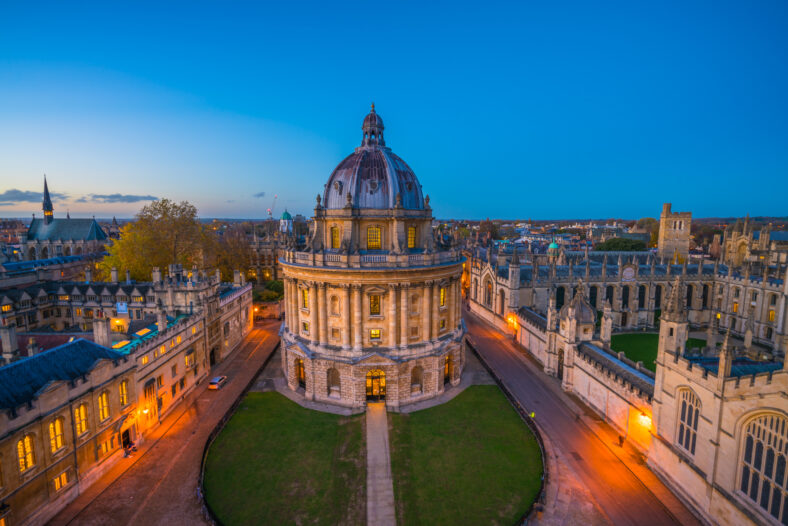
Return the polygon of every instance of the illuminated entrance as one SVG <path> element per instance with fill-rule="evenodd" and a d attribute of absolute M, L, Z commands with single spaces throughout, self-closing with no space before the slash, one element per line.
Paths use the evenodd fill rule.
<path fill-rule="evenodd" d="M 304 388 L 306 387 L 305 376 L 304 363 L 302 359 L 295 359 L 295 371 L 296 377 L 299 387 Z"/>
<path fill-rule="evenodd" d="M 372 370 L 366 374 L 366 400 L 376 402 L 385 400 L 386 388 L 385 373 L 381 370 Z"/>

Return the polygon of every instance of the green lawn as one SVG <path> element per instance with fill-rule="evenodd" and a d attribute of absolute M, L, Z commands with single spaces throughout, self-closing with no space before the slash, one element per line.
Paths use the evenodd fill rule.
<path fill-rule="evenodd" d="M 391 459 L 399 525 L 514 524 L 537 497 L 542 473 L 541 454 L 535 438 L 496 385 L 470 386 L 452 401 L 439 406 L 409 414 L 389 414 Z"/>
<path fill-rule="evenodd" d="M 247 395 L 230 421 L 211 446 L 207 460 L 204 486 L 206 499 L 214 512 L 225 525 L 262 524 L 362 524 L 366 518 L 366 457 L 363 433 L 363 415 L 348 418 L 304 409 L 276 392 L 253 393 Z"/>
<path fill-rule="evenodd" d="M 659 335 L 658 333 L 633 333 L 631 334 L 618 334 L 612 336 L 611 347 L 615 352 L 624 352 L 626 357 L 636 362 L 642 361 L 644 367 L 654 372 L 657 367 L 655 363 L 657 354 Z M 706 343 L 706 339 L 688 338 L 686 345 L 686 349 L 697 347 L 703 347 Z"/>

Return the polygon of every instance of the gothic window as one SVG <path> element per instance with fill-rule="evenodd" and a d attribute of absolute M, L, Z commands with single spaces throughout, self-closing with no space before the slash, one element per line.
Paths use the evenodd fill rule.
<path fill-rule="evenodd" d="M 380 295 L 369 295 L 369 311 L 370 315 L 381 315 L 381 299 Z"/>
<path fill-rule="evenodd" d="M 51 452 L 54 454 L 64 446 L 63 419 L 61 416 L 51 421 L 49 425 L 50 445 Z"/>
<path fill-rule="evenodd" d="M 331 235 L 331 248 L 336 249 L 340 248 L 340 233 L 338 227 L 331 227 L 330 231 Z"/>
<path fill-rule="evenodd" d="M 606 289 L 605 299 L 609 301 L 610 301 L 611 305 L 613 304 L 614 296 L 614 287 L 612 286 L 607 286 Z"/>
<path fill-rule="evenodd" d="M 644 285 L 640 285 L 638 288 L 638 308 L 640 309 L 644 309 L 645 307 L 646 293 L 646 289 Z"/>
<path fill-rule="evenodd" d="M 128 403 L 128 380 L 122 380 L 119 385 L 119 398 L 121 406 L 126 406 Z M 193 352 L 192 354 L 192 362 L 193 360 Z M 187 362 L 188 362 L 188 353 L 187 355 Z M 187 368 L 189 364 L 187 363 Z"/>
<path fill-rule="evenodd" d="M 592 285 L 589 289 L 589 301 L 591 305 L 593 308 L 597 308 L 597 287 Z"/>
<path fill-rule="evenodd" d="M 678 445 L 690 454 L 694 455 L 696 443 L 700 406 L 700 402 L 696 395 L 688 389 L 681 389 L 679 396 L 678 433 Z"/>
<path fill-rule="evenodd" d="M 99 414 L 99 420 L 105 420 L 110 417 L 109 411 L 109 407 L 108 394 L 106 390 L 100 394 L 98 398 Z"/>
<path fill-rule="evenodd" d="M 492 284 L 488 279 L 485 284 L 484 304 L 488 307 L 491 307 L 492 303 Z"/>
<path fill-rule="evenodd" d="M 76 434 L 81 435 L 87 431 L 87 406 L 83 403 L 76 407 L 74 411 L 74 418 Z"/>
<path fill-rule="evenodd" d="M 478 300 L 478 280 L 474 278 L 472 288 L 473 298 L 474 300 Z"/>
<path fill-rule="evenodd" d="M 381 249 L 381 231 L 380 227 L 368 227 L 367 232 L 367 249 L 372 250 Z"/>
<path fill-rule="evenodd" d="M 17 450 L 20 474 L 28 470 L 34 466 L 36 462 L 33 441 L 33 434 L 27 434 L 17 442 Z"/>
<path fill-rule="evenodd" d="M 503 316 L 504 314 L 505 307 L 506 303 L 506 298 L 505 293 L 502 289 L 499 296 L 499 306 L 498 313 Z"/>
<path fill-rule="evenodd" d="M 622 301 L 621 305 L 622 309 L 628 308 L 629 306 L 629 293 L 630 287 L 625 285 L 622 289 Z"/>
<path fill-rule="evenodd" d="M 416 246 L 416 228 L 414 227 L 408 227 L 407 232 L 407 245 L 409 249 L 415 248 Z"/>
<path fill-rule="evenodd" d="M 706 284 L 704 284 L 702 290 L 702 306 L 704 309 L 708 307 L 709 291 L 709 286 Z"/>
<path fill-rule="evenodd" d="M 564 304 L 565 298 L 565 291 L 563 286 L 559 286 L 556 291 L 556 309 L 560 309 Z"/>
<path fill-rule="evenodd" d="M 739 466 L 741 475 L 739 489 L 742 495 L 760 507 L 777 521 L 782 521 L 782 525 L 788 523 L 788 489 L 786 483 L 786 458 L 788 454 L 788 420 L 783 415 L 767 414 L 752 419 L 744 429 L 744 441 Z"/>
<path fill-rule="evenodd" d="M 694 291 L 694 289 L 693 285 L 687 285 L 686 294 L 686 307 L 689 309 L 693 308 L 692 307 L 692 299 Z"/>

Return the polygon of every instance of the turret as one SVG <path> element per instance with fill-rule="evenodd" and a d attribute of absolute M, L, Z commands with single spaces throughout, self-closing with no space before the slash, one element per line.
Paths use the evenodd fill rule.
<path fill-rule="evenodd" d="M 721 391 L 724 385 L 725 378 L 729 377 L 731 373 L 731 370 L 734 357 L 734 351 L 730 345 L 730 327 L 729 327 L 722 344 L 721 350 L 719 354 L 719 363 L 717 376 L 718 380 L 718 391 Z"/>
<path fill-rule="evenodd" d="M 47 226 L 53 221 L 53 207 L 50 196 L 46 179 L 46 176 L 44 176 L 44 187 L 43 202 L 44 222 Z"/>
<path fill-rule="evenodd" d="M 673 355 L 675 361 L 684 352 L 688 334 L 688 328 L 687 315 L 682 298 L 683 284 L 678 276 L 672 287 L 660 321 L 660 328 L 658 354 L 667 352 Z"/>
<path fill-rule="evenodd" d="M 612 308 L 609 299 L 605 301 L 603 309 L 603 314 L 600 327 L 600 339 L 605 347 L 609 347 L 612 339 L 612 329 L 613 319 Z"/>

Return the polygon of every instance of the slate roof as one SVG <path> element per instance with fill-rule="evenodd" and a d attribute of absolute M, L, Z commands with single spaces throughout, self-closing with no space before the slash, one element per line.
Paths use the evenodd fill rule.
<path fill-rule="evenodd" d="M 615 375 L 624 379 L 633 386 L 650 398 L 654 395 L 654 379 L 645 373 L 632 367 L 613 356 L 605 350 L 591 343 L 584 342 L 577 347 L 578 351 L 583 355 L 587 356 L 600 365 L 615 373 Z"/>
<path fill-rule="evenodd" d="M 0 264 L 0 267 L 11 273 L 27 271 L 46 266 L 62 264 L 74 262 L 82 260 L 87 257 L 84 255 L 72 255 L 70 256 L 62 256 L 50 258 L 34 260 L 7 262 Z"/>
<path fill-rule="evenodd" d="M 42 218 L 34 218 L 32 221 L 28 231 L 27 237 L 29 241 L 64 240 L 82 240 L 87 241 L 107 239 L 107 235 L 98 223 L 93 219 L 69 219 L 59 218 L 53 219 L 48 226 Z"/>
<path fill-rule="evenodd" d="M 783 364 L 779 362 L 759 362 L 746 357 L 737 357 L 733 360 L 730 377 L 739 377 L 772 372 L 782 370 Z M 719 368 L 719 357 L 685 357 L 691 362 L 701 367 L 715 375 L 717 375 Z"/>
<path fill-rule="evenodd" d="M 123 354 L 81 338 L 74 341 L 7 365 L 0 368 L 0 409 L 13 409 L 36 399 L 39 393 L 51 383 L 57 381 L 73 381 L 91 372 L 100 360 L 107 359 L 116 362 L 125 358 Z"/>

